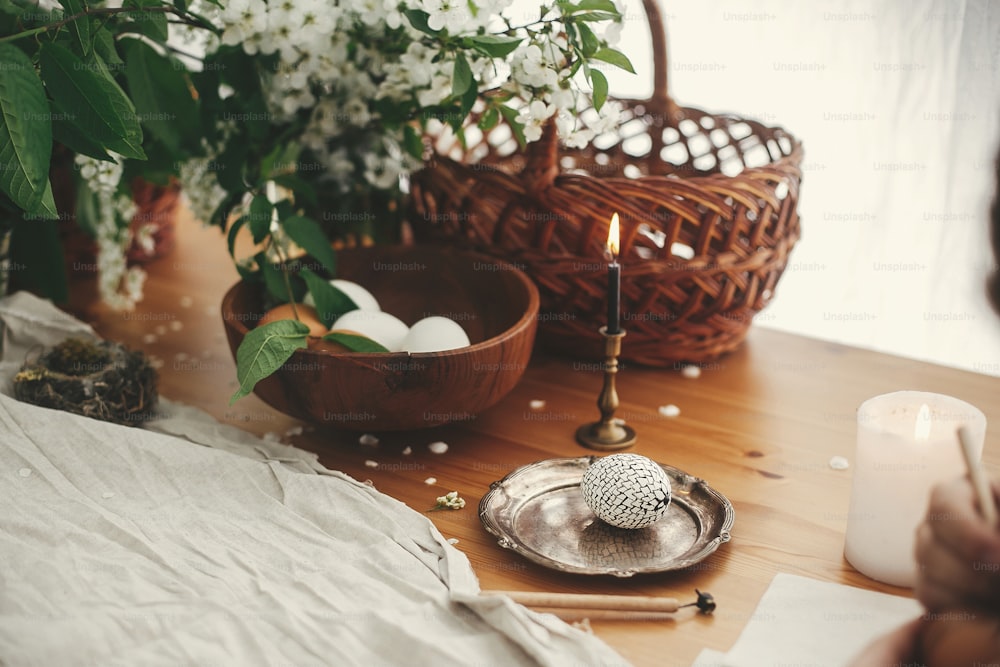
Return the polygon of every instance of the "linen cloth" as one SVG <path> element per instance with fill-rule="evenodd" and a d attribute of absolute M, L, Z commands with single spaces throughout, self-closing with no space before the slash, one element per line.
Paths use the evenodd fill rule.
<path fill-rule="evenodd" d="M 94 335 L 90 328 L 31 295 L 17 294 L 0 300 L 0 316 L 7 325 L 5 359 L 0 368 L 0 662 L 8 667 L 27 665 L 366 665 L 623 665 L 627 663 L 603 642 L 551 616 L 535 613 L 502 597 L 478 597 L 479 585 L 467 558 L 445 540 L 426 517 L 365 484 L 323 467 L 312 453 L 261 439 L 219 423 L 196 409 L 162 400 L 163 415 L 146 429 L 128 428 L 19 402 L 10 396 L 11 379 L 32 346 L 55 343 L 67 334 Z"/>

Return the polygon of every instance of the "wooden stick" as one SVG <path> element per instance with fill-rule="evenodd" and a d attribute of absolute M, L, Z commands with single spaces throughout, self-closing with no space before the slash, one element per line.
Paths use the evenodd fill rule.
<path fill-rule="evenodd" d="M 484 591 L 484 594 L 505 595 L 517 602 L 526 606 L 581 610 L 610 610 L 622 612 L 649 612 L 672 613 L 677 611 L 681 604 L 675 599 L 644 596 L 633 596 L 536 592 L 508 591 Z"/>
<path fill-rule="evenodd" d="M 619 621 L 628 622 L 651 621 L 675 621 L 674 614 L 663 612 L 627 611 L 604 609 L 582 609 L 531 607 L 536 611 L 542 613 L 550 613 L 568 622 L 576 622 L 585 620 L 596 621 Z"/>
<path fill-rule="evenodd" d="M 998 512 L 991 488 L 982 468 L 974 454 L 971 435 L 967 427 L 963 426 L 958 429 L 958 435 L 961 448 L 972 484 L 978 499 L 981 513 L 988 525 L 998 527 Z"/>

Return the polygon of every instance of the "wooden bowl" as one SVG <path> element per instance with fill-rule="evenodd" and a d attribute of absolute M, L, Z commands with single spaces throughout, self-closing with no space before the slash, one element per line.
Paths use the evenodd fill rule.
<path fill-rule="evenodd" d="M 378 300 L 382 308 L 410 325 L 429 315 L 445 315 L 462 324 L 472 344 L 465 348 L 433 353 L 339 353 L 321 349 L 299 349 L 280 370 L 257 384 L 253 391 L 269 405 L 282 412 L 313 423 L 338 428 L 371 431 L 419 429 L 472 418 L 504 397 L 518 383 L 529 362 L 536 332 L 539 303 L 538 289 L 523 272 L 500 260 L 450 248 L 419 246 L 386 246 L 341 250 L 338 254 L 338 276 L 366 287 Z M 241 281 L 229 290 L 222 301 L 222 316 L 233 357 L 246 334 L 263 315 L 262 296 L 257 287 Z"/>

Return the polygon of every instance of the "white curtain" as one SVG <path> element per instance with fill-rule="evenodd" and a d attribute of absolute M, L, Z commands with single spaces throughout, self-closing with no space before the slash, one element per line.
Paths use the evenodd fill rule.
<path fill-rule="evenodd" d="M 804 141 L 805 159 L 800 205 L 803 234 L 770 307 L 758 316 L 755 324 L 1000 376 L 1000 317 L 989 308 L 983 282 L 996 263 L 989 250 L 988 213 L 994 191 L 993 164 L 1000 141 L 1000 3 L 995 0 L 819 0 L 661 0 L 669 41 L 671 95 L 681 104 L 756 118 L 785 128 Z M 639 75 L 613 75 L 612 95 L 647 95 L 651 89 L 648 33 L 640 0 L 626 0 L 627 19 L 620 46 L 631 58 Z"/>

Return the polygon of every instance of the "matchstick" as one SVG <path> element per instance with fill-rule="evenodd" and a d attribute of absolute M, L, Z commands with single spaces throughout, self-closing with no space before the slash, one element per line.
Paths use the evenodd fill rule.
<path fill-rule="evenodd" d="M 971 481 L 979 503 L 981 513 L 988 525 L 992 527 L 998 527 L 998 512 L 991 488 L 983 470 L 973 452 L 972 439 L 967 427 L 963 426 L 958 429 L 958 437 Z"/>

